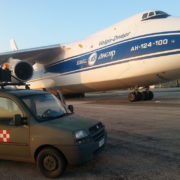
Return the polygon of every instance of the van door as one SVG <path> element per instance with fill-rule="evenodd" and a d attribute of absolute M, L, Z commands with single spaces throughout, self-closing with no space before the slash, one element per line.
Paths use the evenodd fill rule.
<path fill-rule="evenodd" d="M 23 117 L 24 116 L 22 111 L 19 107 L 17 103 L 11 99 L 4 97 L 0 97 L 0 156 L 4 159 L 10 159 L 25 158 L 30 156 L 29 139 L 29 125 L 25 125 L 15 126 L 13 123 L 13 119 L 15 115 L 15 114 L 19 114 Z"/>

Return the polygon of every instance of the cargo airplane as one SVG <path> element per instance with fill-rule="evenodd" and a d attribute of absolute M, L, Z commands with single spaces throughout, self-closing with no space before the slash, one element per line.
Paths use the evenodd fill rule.
<path fill-rule="evenodd" d="M 77 42 L 60 45 L 56 45 L 30 49 L 18 50 L 14 40 L 11 43 L 12 51 L 0 54 L 0 58 L 1 64 L 8 62 L 12 66 L 12 70 L 16 79 L 23 81 L 28 81 L 33 89 L 61 90 L 64 93 L 76 94 L 95 91 L 100 91 L 127 88 L 132 88 L 133 90 L 128 97 L 130 101 L 145 100 L 149 100 L 153 99 L 153 93 L 149 90 L 149 86 L 155 84 L 177 79 L 180 77 L 180 18 L 171 16 L 163 11 L 155 10 L 149 10 L 133 16 L 93 35 L 83 40 Z M 145 89 L 141 92 L 139 90 L 140 86 Z"/>

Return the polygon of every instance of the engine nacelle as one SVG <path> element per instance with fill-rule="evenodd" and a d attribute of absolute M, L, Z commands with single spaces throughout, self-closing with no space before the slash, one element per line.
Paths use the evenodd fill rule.
<path fill-rule="evenodd" d="M 18 81 L 15 78 L 16 78 L 19 80 L 23 82 L 25 82 L 31 79 L 33 74 L 33 68 L 31 64 L 25 61 L 16 61 L 16 62 L 13 66 L 11 70 L 12 70 L 12 75 L 15 77 L 14 79 L 13 77 L 12 80 L 13 82 L 17 82 Z"/>

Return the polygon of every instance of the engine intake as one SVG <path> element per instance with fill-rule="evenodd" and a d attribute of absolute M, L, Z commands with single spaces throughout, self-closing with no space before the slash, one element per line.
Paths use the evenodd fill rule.
<path fill-rule="evenodd" d="M 31 64 L 27 62 L 23 61 L 20 61 L 16 64 L 15 64 L 13 72 L 13 75 L 19 80 L 24 82 L 30 80 L 33 74 L 33 68 Z"/>

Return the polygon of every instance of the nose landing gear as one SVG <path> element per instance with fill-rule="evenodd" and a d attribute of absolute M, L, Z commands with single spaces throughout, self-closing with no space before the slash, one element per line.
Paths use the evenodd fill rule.
<path fill-rule="evenodd" d="M 154 95 L 152 91 L 149 91 L 149 88 L 147 88 L 143 91 L 141 92 L 140 93 L 137 89 L 130 93 L 129 92 L 128 98 L 130 102 L 134 102 L 144 100 L 144 101 L 147 100 L 152 100 L 154 97 Z"/>

